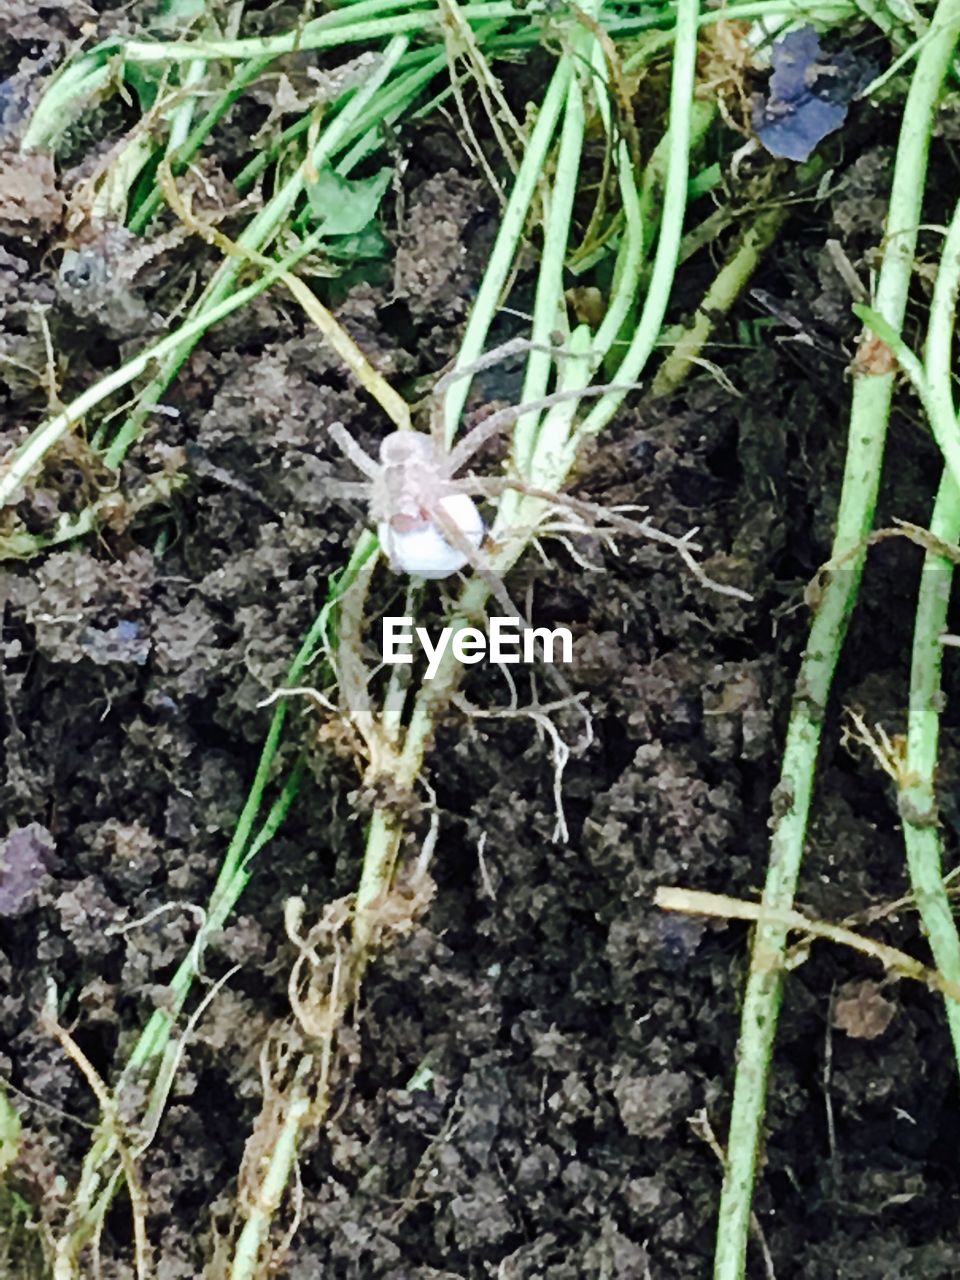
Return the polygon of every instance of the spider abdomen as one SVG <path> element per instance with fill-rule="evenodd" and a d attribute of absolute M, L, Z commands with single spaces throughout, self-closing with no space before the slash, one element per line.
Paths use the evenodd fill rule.
<path fill-rule="evenodd" d="M 465 567 L 470 561 L 470 553 L 455 544 L 459 541 L 472 550 L 480 548 L 484 535 L 484 524 L 476 504 L 469 495 L 453 493 L 441 497 L 436 504 L 436 513 L 448 527 L 450 537 L 427 512 L 424 519 L 415 523 L 405 520 L 380 520 L 377 527 L 379 540 L 394 570 L 429 579 L 445 578 Z"/>

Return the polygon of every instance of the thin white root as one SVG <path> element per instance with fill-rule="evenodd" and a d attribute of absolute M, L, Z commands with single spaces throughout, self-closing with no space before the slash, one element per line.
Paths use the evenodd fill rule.
<path fill-rule="evenodd" d="M 462 483 L 462 491 L 490 497 L 499 497 L 506 489 L 513 489 L 524 495 L 549 504 L 544 514 L 548 521 L 560 516 L 569 520 L 570 513 L 585 519 L 587 531 L 600 536 L 615 529 L 671 548 L 702 586 L 714 593 L 750 602 L 753 598 L 750 593 L 731 585 L 717 582 L 708 575 L 696 559 L 694 553 L 703 551 L 702 546 L 693 540 L 699 531 L 697 526 L 680 537 L 667 533 L 646 520 L 632 520 L 622 515 L 621 511 L 628 508 L 606 508 L 599 504 L 575 498 L 565 493 L 557 493 L 534 487 L 514 477 L 487 480 L 470 475 Z M 606 525 L 596 524 L 605 520 Z"/>
<path fill-rule="evenodd" d="M 339 716 L 339 709 L 328 698 L 313 687 L 305 686 L 277 688 L 267 697 L 256 704 L 258 710 L 274 704 L 282 697 L 295 697 L 299 696 L 306 697 L 314 701 L 323 708 Z"/>
<path fill-rule="evenodd" d="M 484 851 L 489 833 L 485 829 L 480 835 L 477 845 L 477 855 L 481 881 L 485 893 L 491 900 L 495 900 L 496 896 L 495 890 L 489 875 L 484 856 Z"/>
<path fill-rule="evenodd" d="M 433 856 L 439 834 L 439 811 L 435 789 L 422 775 L 419 780 L 428 794 L 430 801 L 430 827 L 423 841 L 414 869 L 414 883 L 418 883 L 426 874 Z"/>
<path fill-rule="evenodd" d="M 472 719 L 511 719 L 522 717 L 530 718 L 551 739 L 553 770 L 553 794 L 556 818 L 552 839 L 554 843 L 567 843 L 570 838 L 563 805 L 562 786 L 563 775 L 571 754 L 571 750 L 560 734 L 550 717 L 550 713 L 575 704 L 582 713 L 587 726 L 587 736 L 584 748 L 593 741 L 592 722 L 589 712 L 583 704 L 587 694 L 581 693 L 550 704 L 539 704 L 518 708 L 481 709 L 472 704 L 462 694 L 453 694 L 450 701 Z"/>

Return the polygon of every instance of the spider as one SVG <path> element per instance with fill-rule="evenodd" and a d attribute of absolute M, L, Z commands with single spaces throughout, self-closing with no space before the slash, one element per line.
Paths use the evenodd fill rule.
<path fill-rule="evenodd" d="M 330 426 L 330 434 L 342 451 L 367 478 L 366 482 L 337 484 L 339 495 L 365 499 L 382 547 L 393 570 L 431 579 L 447 577 L 470 564 L 481 571 L 479 552 L 486 529 L 472 494 L 492 495 L 491 486 L 502 482 L 482 482 L 476 477 L 461 477 L 457 474 L 492 435 L 510 425 L 522 410 L 512 408 L 491 416 L 468 433 L 449 451 L 444 444 L 442 415 L 438 411 L 446 387 L 456 379 L 473 374 L 535 345 L 517 338 L 488 353 L 467 367 L 449 372 L 436 383 L 431 398 L 434 405 L 430 434 L 408 430 L 396 430 L 381 441 L 378 461 L 368 455 L 339 422 Z M 555 355 L 555 347 L 542 348 Z"/>
<path fill-rule="evenodd" d="M 442 415 L 434 412 L 430 434 L 407 429 L 395 431 L 383 438 L 376 461 L 361 447 L 340 422 L 329 426 L 331 437 L 367 480 L 360 482 L 339 482 L 333 487 L 340 496 L 364 499 L 392 570 L 427 579 L 446 578 L 469 565 L 479 572 L 510 614 L 517 615 L 499 579 L 490 569 L 481 551 L 486 529 L 474 497 L 499 497 L 509 488 L 567 510 L 595 525 L 599 522 L 667 545 L 676 551 L 701 582 L 722 593 L 749 599 L 746 592 L 708 580 L 692 554 L 700 548 L 691 539 L 695 531 L 677 539 L 645 521 L 632 520 L 603 506 L 532 486 L 516 476 L 489 478 L 459 473 L 489 439 L 511 426 L 523 414 L 547 409 L 558 403 L 627 388 L 594 385 L 577 390 L 557 392 L 530 403 L 497 411 L 466 433 L 451 449 L 445 448 Z M 453 379 L 472 374 L 533 345 L 520 338 L 495 349 L 468 367 L 450 372 L 438 381 L 433 393 L 434 404 L 441 404 L 441 394 Z"/>
<path fill-rule="evenodd" d="M 381 442 L 378 461 L 365 452 L 339 422 L 331 425 L 330 434 L 344 454 L 367 478 L 365 482 L 339 482 L 334 489 L 341 496 L 365 499 L 383 549 L 393 570 L 431 579 L 445 578 L 469 565 L 482 571 L 479 552 L 486 530 L 473 496 L 495 497 L 509 487 L 555 502 L 566 502 L 558 495 L 531 488 L 517 478 L 502 477 L 497 479 L 458 474 L 489 438 L 512 425 L 522 413 L 535 411 L 565 400 L 610 390 L 598 387 L 574 392 L 560 392 L 527 405 L 501 410 L 485 419 L 448 450 L 444 444 L 442 414 L 433 411 L 430 434 L 404 429 L 388 434 Z M 453 380 L 472 375 L 511 356 L 534 348 L 557 355 L 559 348 L 539 346 L 517 338 L 494 349 L 469 366 L 449 372 L 436 383 L 431 398 L 435 406 L 441 405 L 443 393 Z"/>
<path fill-rule="evenodd" d="M 444 578 L 467 566 L 478 551 L 486 531 L 477 505 L 455 473 L 466 459 L 457 456 L 457 448 L 448 453 L 438 448 L 432 436 L 407 430 L 393 432 L 382 440 L 377 461 L 370 457 L 338 422 L 329 428 L 332 437 L 350 460 L 369 478 L 366 483 L 338 485 L 338 490 L 342 495 L 362 497 L 368 501 L 371 523 L 375 525 L 381 545 L 393 569 L 428 579 Z"/>

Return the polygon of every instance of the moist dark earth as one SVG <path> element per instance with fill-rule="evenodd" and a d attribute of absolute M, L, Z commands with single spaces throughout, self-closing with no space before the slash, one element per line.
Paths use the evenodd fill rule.
<path fill-rule="evenodd" d="M 570 840 L 556 844 L 550 746 L 529 719 L 443 721 L 427 765 L 441 815 L 431 907 L 370 969 L 330 1123 L 303 1147 L 300 1229 L 275 1274 L 297 1280 L 319 1277 L 678 1280 L 708 1276 L 748 937 L 742 925 L 665 916 L 652 905 L 659 884 L 756 897 L 766 862 L 771 793 L 808 615 L 803 590 L 827 556 L 841 474 L 855 319 L 826 242 L 836 240 L 863 279 L 875 262 L 897 123 L 896 107 L 854 113 L 819 198 L 801 201 L 754 283 L 801 323 L 802 339 L 744 298 L 708 353 L 729 382 L 700 371 L 666 400 L 637 394 L 577 472 L 575 492 L 602 503 L 641 503 L 673 534 L 698 525 L 710 571 L 752 592 L 750 604 L 706 592 L 671 555 L 623 537 L 614 551 L 593 539 L 588 570 L 549 543 L 550 568 L 523 565 L 510 586 L 519 599 L 531 588 L 535 621 L 569 625 L 577 639 L 569 683 L 588 694 L 593 739 L 569 760 L 562 787 Z M 5 861 L 0 880 L 0 1065 L 25 1128 L 9 1183 L 38 1219 L 56 1227 L 98 1111 L 85 1082 L 37 1020 L 49 982 L 57 983 L 61 1020 L 103 1077 L 112 1078 L 189 944 L 250 784 L 271 711 L 257 707 L 284 677 L 364 514 L 332 499 L 327 481 L 346 473 L 326 433 L 339 420 L 370 449 L 387 426 L 284 294 L 274 291 L 214 330 L 194 354 L 123 474 L 124 490 L 167 469 L 186 485 L 134 521 L 2 572 Z M 755 1209 L 778 1277 L 887 1279 L 960 1275 L 957 1079 L 937 996 L 846 952 L 818 943 L 787 983 Z M 321 735 L 319 713 L 304 707 L 292 717 L 281 756 L 286 768 L 306 744 L 311 769 L 286 823 L 264 851 L 234 920 L 205 960 L 208 979 L 240 965 L 193 1032 L 159 1137 L 142 1162 L 158 1278 L 176 1280 L 203 1274 L 230 1210 L 245 1141 L 261 1105 L 259 1050 L 270 1028 L 289 1016 L 283 901 L 300 895 L 313 915 L 355 888 L 367 800 L 354 765 Z M 928 959 L 915 912 L 901 900 L 908 889 L 892 787 L 862 748 L 842 743 L 846 707 L 895 735 L 904 729 L 912 609 L 921 551 L 896 539 L 874 549 L 827 726 L 799 906 L 829 921 L 871 913 L 863 930 Z M 453 354 L 496 228 L 497 202 L 442 119 L 404 135 L 406 201 L 387 218 L 391 251 L 380 277 L 338 287 L 337 316 L 394 385 L 423 392 Z M 210 259 L 203 245 L 167 245 L 122 298 L 81 313 L 57 281 L 63 197 L 76 171 L 6 172 L 0 247 L 0 410 L 9 441 L 45 410 L 43 313 L 52 337 L 64 400 L 136 350 Z M 893 421 L 880 515 L 925 523 L 938 476 L 937 454 L 905 392 Z M 3 72 L 20 86 L 76 32 L 77 11 L 5 4 Z M 36 532 L 83 503 L 104 479 L 80 442 L 66 447 L 19 509 Z M 941 796 L 948 853 L 956 846 L 957 672 L 949 660 Z M 120 1197 L 101 1242 L 103 1276 L 132 1276 L 128 1206 Z M 5 1222 L 4 1277 L 41 1275 L 26 1234 Z M 507 692 L 497 671 L 473 667 L 464 689 L 476 706 L 502 706 Z M 517 395 L 517 369 L 485 374 L 469 412 Z M 931 192 L 956 189 L 950 123 L 934 145 Z M 681 280 L 672 319 L 689 316 L 712 268 L 695 262 Z M 402 588 L 383 571 L 373 598 L 396 613 Z M 528 307 L 534 260 L 531 249 L 510 303 Z M 252 125 L 240 112 L 226 123 L 239 156 Z M 754 1240 L 748 1274 L 769 1274 Z M 919 317 L 930 285 L 919 277 L 913 306 Z M 125 339 L 134 303 L 143 333 Z"/>

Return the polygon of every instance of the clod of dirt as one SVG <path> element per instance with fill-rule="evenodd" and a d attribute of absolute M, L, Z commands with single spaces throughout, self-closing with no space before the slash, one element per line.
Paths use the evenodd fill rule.
<path fill-rule="evenodd" d="M 59 267 L 57 282 L 58 293 L 78 318 L 98 323 L 113 337 L 121 338 L 150 327 L 151 311 L 137 290 L 143 285 L 143 271 L 151 261 L 161 256 L 162 248 L 152 242 L 144 242 L 118 224 L 101 224 L 89 227 L 73 246 L 65 251 Z"/>
<path fill-rule="evenodd" d="M 110 927 L 122 922 L 128 913 L 109 898 L 96 878 L 90 875 L 64 891 L 56 900 L 55 905 L 60 917 L 62 930 L 82 954 L 92 956 L 106 956 L 116 945 L 116 941 L 109 931 Z"/>
<path fill-rule="evenodd" d="M 880 984 L 870 980 L 846 983 L 840 988 L 834 1009 L 834 1025 L 852 1038 L 873 1040 L 882 1035 L 890 1025 L 897 1011 L 897 1006 L 883 996 Z"/>
<path fill-rule="evenodd" d="M 676 1126 L 682 1124 L 693 1108 L 691 1080 L 685 1073 L 662 1071 L 647 1075 L 624 1075 L 615 1085 L 614 1092 L 623 1122 L 628 1132 L 634 1136 L 651 1139 L 662 1139 Z"/>
<path fill-rule="evenodd" d="M 831 218 L 849 252 L 849 241 L 856 237 L 866 237 L 872 245 L 876 242 L 877 229 L 882 227 L 886 212 L 893 153 L 889 145 L 872 148 L 856 158 L 841 180 L 832 208 Z"/>
<path fill-rule="evenodd" d="M 7 141 L 14 138 L 26 116 L 29 108 L 29 99 L 21 77 L 14 76 L 0 82 L 0 140 Z"/>
<path fill-rule="evenodd" d="M 12 151 L 0 152 L 0 233 L 17 236 L 31 243 L 35 243 L 59 223 L 64 207 L 64 200 L 58 188 L 53 159 L 48 155 L 39 153 L 23 154 Z"/>
<path fill-rule="evenodd" d="M 11 599 L 24 606 L 27 620 L 35 628 L 37 649 L 52 661 L 74 662 L 87 657 L 98 665 L 116 662 L 143 665 L 151 644 L 143 628 L 142 611 L 155 572 L 152 557 L 144 551 L 133 552 L 126 561 L 99 561 L 86 552 L 70 551 L 52 556 L 43 562 L 33 578 L 10 578 Z"/>
<path fill-rule="evenodd" d="M 33 0 L 4 0 L 0 10 L 0 38 L 2 44 L 35 40 L 52 41 L 69 31 L 76 32 L 83 23 L 88 23 L 94 10 L 85 0 L 46 0 L 41 6 Z"/>
<path fill-rule="evenodd" d="M 14 830 L 0 846 L 0 916 L 15 916 L 23 914 L 34 906 L 41 884 L 52 866 L 56 847 L 53 836 L 44 826 L 35 822 Z"/>
<path fill-rule="evenodd" d="M 150 637 L 143 633 L 140 623 L 134 620 L 125 619 L 106 629 L 91 627 L 81 633 L 79 640 L 80 647 L 98 666 L 114 663 L 133 663 L 140 666 L 146 662 L 151 646 Z"/>
<path fill-rule="evenodd" d="M 451 170 L 427 179 L 416 193 L 402 232 L 395 259 L 394 286 L 397 295 L 404 298 L 415 318 L 422 319 L 435 313 L 438 307 L 449 308 L 451 301 L 459 304 L 465 276 L 467 249 L 463 239 L 464 224 L 480 204 L 480 183 Z"/>

